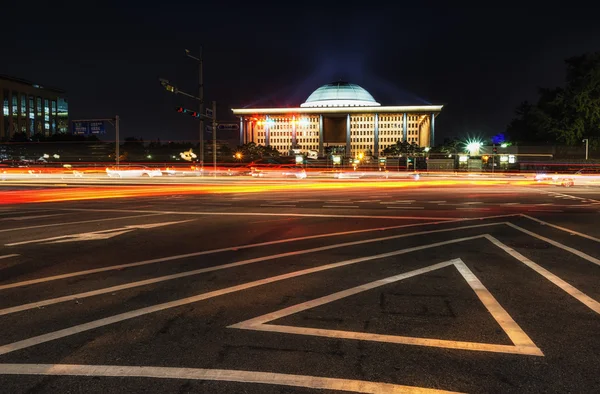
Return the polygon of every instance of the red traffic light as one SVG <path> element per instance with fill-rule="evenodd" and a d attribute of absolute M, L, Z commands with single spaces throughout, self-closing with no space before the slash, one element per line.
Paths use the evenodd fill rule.
<path fill-rule="evenodd" d="M 180 113 L 183 113 L 187 111 L 182 107 L 176 107 L 176 111 Z"/>
<path fill-rule="evenodd" d="M 199 116 L 198 112 L 192 112 L 189 114 L 193 117 L 197 117 L 195 118 L 199 117 Z"/>

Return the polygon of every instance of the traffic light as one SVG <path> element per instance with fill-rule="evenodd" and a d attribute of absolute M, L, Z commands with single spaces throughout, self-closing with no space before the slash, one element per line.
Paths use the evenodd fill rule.
<path fill-rule="evenodd" d="M 197 118 L 199 117 L 199 113 L 194 111 L 195 112 L 191 112 L 190 115 L 193 117 Z"/>
<path fill-rule="evenodd" d="M 176 111 L 180 113 L 185 113 L 188 111 L 185 108 L 181 107 L 176 107 Z"/>
<path fill-rule="evenodd" d="M 497 154 L 498 150 L 498 149 L 495 145 L 493 148 L 493 154 Z"/>

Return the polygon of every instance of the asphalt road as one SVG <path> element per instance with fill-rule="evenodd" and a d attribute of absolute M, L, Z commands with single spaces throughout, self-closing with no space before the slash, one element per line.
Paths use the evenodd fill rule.
<path fill-rule="evenodd" d="M 220 194 L 185 194 L 0 206 L 0 391 L 8 393 L 104 393 L 108 392 L 197 393 L 364 393 L 429 392 L 510 393 L 597 392 L 600 382 L 600 227 L 600 189 L 514 186 L 479 187 L 365 188 L 271 190 Z M 13 192 L 28 188 L 11 186 Z"/>

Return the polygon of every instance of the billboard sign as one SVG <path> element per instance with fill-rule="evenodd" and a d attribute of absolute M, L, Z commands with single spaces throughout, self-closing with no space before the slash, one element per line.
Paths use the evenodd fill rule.
<path fill-rule="evenodd" d="M 72 125 L 72 133 L 76 135 L 88 135 L 89 133 L 89 126 L 88 122 L 73 122 Z"/>
<path fill-rule="evenodd" d="M 94 135 L 101 134 L 105 134 L 105 126 L 104 121 L 90 121 L 89 123 L 88 121 L 89 127 L 89 133 Z"/>

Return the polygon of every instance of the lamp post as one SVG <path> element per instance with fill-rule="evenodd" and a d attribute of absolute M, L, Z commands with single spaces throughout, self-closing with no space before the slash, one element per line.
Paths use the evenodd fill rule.
<path fill-rule="evenodd" d="M 587 139 L 583 139 L 582 142 L 585 142 L 585 159 L 587 162 L 589 155 L 589 139 L 585 138 Z"/>
<path fill-rule="evenodd" d="M 198 57 L 191 55 L 189 50 L 185 49 L 186 56 L 198 62 L 199 70 L 198 98 L 199 100 L 199 113 L 202 114 L 204 113 L 204 96 L 203 91 L 204 87 L 203 80 L 203 67 L 202 48 L 200 48 L 200 56 Z M 199 159 L 201 167 L 203 169 L 204 161 L 204 121 L 201 117 L 199 124 Z"/>

